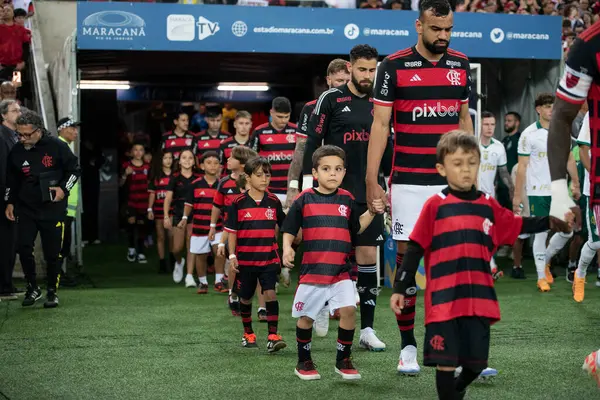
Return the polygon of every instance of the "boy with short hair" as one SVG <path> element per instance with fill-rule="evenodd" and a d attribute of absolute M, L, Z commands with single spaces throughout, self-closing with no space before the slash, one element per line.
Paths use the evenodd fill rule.
<path fill-rule="evenodd" d="M 267 349 L 269 353 L 279 351 L 287 346 L 277 332 L 279 311 L 279 304 L 276 297 L 275 289 L 280 268 L 280 263 L 276 238 L 278 226 L 282 226 L 285 216 L 281 203 L 275 195 L 267 191 L 271 175 L 271 166 L 266 158 L 256 157 L 246 163 L 244 169 L 250 189 L 233 200 L 224 229 L 229 233 L 228 241 L 230 269 L 237 273 L 236 284 L 240 301 L 240 309 L 244 331 L 242 342 L 243 347 L 257 347 L 255 335 L 252 328 L 252 302 L 258 281 L 265 297 L 268 328 L 268 338 Z"/>
<path fill-rule="evenodd" d="M 353 284 L 350 278 L 351 265 L 348 261 L 354 239 L 368 227 L 376 214 L 368 210 L 361 215 L 357 211 L 353 195 L 340 187 L 345 174 L 345 153 L 340 147 L 325 144 L 315 151 L 312 157 L 313 175 L 318 182 L 318 187 L 306 189 L 299 195 L 290 208 L 283 227 L 284 265 L 289 268 L 293 268 L 295 255 L 292 245 L 295 237 L 302 227 L 304 250 L 298 288 L 295 295 L 292 312 L 293 317 L 298 318 L 297 327 L 298 362 L 294 372 L 301 380 L 315 380 L 321 378 L 311 359 L 311 340 L 313 323 L 319 313 L 327 303 L 330 311 L 339 310 L 340 314 L 335 371 L 345 379 L 350 380 L 361 379 L 360 375 L 353 365 L 350 357 L 355 328 L 355 315 L 356 303 Z M 372 205 L 380 213 L 384 212 L 383 202 L 379 199 Z"/>
<path fill-rule="evenodd" d="M 212 252 L 215 257 L 215 276 L 214 291 L 224 293 L 228 291 L 223 281 L 225 259 L 217 254 L 217 246 L 220 241 L 222 233 L 222 222 L 220 218 L 217 219 L 214 238 L 209 240 L 210 222 L 213 200 L 216 195 L 219 181 L 218 176 L 220 169 L 220 163 L 219 154 L 215 151 L 208 151 L 203 154 L 200 160 L 200 166 L 204 173 L 203 177 L 199 178 L 192 183 L 192 189 L 189 193 L 190 197 L 185 203 L 186 215 L 192 213 L 192 236 L 190 242 L 190 253 L 195 255 L 195 263 L 199 281 L 197 293 L 204 294 L 208 293 L 207 266 L 208 255 Z M 190 278 L 193 279 L 190 273 Z"/>
<path fill-rule="evenodd" d="M 481 156 L 478 143 L 474 136 L 459 130 L 443 135 L 437 147 L 437 169 L 440 175 L 447 179 L 448 187 L 427 200 L 411 235 L 404 261 L 396 274 L 394 290 L 390 303 L 393 311 L 399 313 L 404 307 L 404 294 L 418 289 L 409 285 L 414 281 L 420 260 L 424 255 L 427 281 L 425 293 L 425 336 L 424 365 L 437 367 L 436 382 L 439 399 L 463 399 L 467 387 L 487 365 L 491 325 L 501 319 L 490 266 L 490 258 L 498 246 L 514 244 L 519 234 L 540 232 L 551 228 L 566 232 L 570 231 L 573 220 L 573 214 L 564 215 L 567 223 L 552 217 L 519 217 L 504 208 L 493 198 L 476 190 L 477 174 Z M 454 371 L 458 365 L 464 366 L 460 374 L 455 380 Z"/>
<path fill-rule="evenodd" d="M 120 180 L 120 186 L 127 184 L 128 195 L 127 208 L 127 215 L 129 246 L 127 258 L 129 262 L 148 263 L 144 253 L 144 241 L 146 238 L 146 225 L 148 197 L 149 197 L 148 188 L 150 165 L 144 162 L 145 149 L 143 144 L 135 142 L 131 148 L 132 159 L 124 164 L 123 168 L 124 172 Z"/>
<path fill-rule="evenodd" d="M 221 160 L 224 167 L 226 167 L 227 161 L 231 155 L 232 149 L 237 146 L 249 146 L 250 138 L 251 138 L 250 133 L 252 126 L 252 116 L 248 111 L 242 110 L 236 113 L 234 123 L 233 123 L 235 130 L 235 135 L 229 137 L 223 140 L 220 144 L 220 148 Z M 226 174 L 225 169 L 224 170 L 224 174 Z"/>
<path fill-rule="evenodd" d="M 257 153 L 253 149 L 243 146 L 237 146 L 232 149 L 231 155 L 227 161 L 227 167 L 232 173 L 220 180 L 213 201 L 213 205 L 211 213 L 211 218 L 209 235 L 209 240 L 215 240 L 216 232 L 216 225 L 223 211 L 222 221 L 227 221 L 227 212 L 233 201 L 241 192 L 237 186 L 236 181 L 244 171 L 245 164 L 251 159 L 257 157 Z M 235 275 L 235 271 L 229 271 L 228 283 L 227 283 L 229 294 L 228 303 L 233 316 L 240 316 L 239 305 L 239 298 L 232 292 Z"/>

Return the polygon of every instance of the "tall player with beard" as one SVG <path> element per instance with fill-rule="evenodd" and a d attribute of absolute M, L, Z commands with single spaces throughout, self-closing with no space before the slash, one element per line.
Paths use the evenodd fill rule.
<path fill-rule="evenodd" d="M 436 173 L 436 147 L 442 135 L 454 129 L 460 129 L 472 134 L 473 127 L 468 104 L 471 87 L 469 59 L 463 54 L 448 48 L 453 26 L 453 13 L 447 0 L 422 0 L 419 5 L 419 16 L 415 23 L 418 39 L 416 46 L 402 50 L 385 58 L 379 68 L 374 93 L 374 119 L 369 143 L 366 182 L 367 188 L 367 203 L 371 204 L 376 199 L 386 199 L 386 195 L 378 182 L 381 159 L 390 136 L 390 120 L 394 114 L 395 150 L 391 182 L 391 209 L 393 228 L 393 238 L 398 243 L 397 268 L 402 264 L 408 241 L 422 208 L 428 198 L 444 189 L 447 181 Z M 399 373 L 415 375 L 420 372 L 417 357 L 416 341 L 414 335 L 414 320 L 417 288 L 414 280 L 408 287 L 404 296 L 405 306 L 396 317 L 402 340 L 401 352 L 397 369 Z M 392 300 L 401 295 L 394 294 Z"/>
<path fill-rule="evenodd" d="M 377 68 L 378 54 L 376 49 L 367 45 L 357 45 L 351 50 L 348 68 L 351 74 L 351 80 L 348 84 L 326 91 L 319 97 L 308 125 L 303 165 L 303 188 L 309 188 L 313 186 L 312 163 L 312 154 L 322 143 L 337 146 L 343 149 L 347 157 L 346 174 L 340 186 L 355 196 L 359 215 L 367 211 L 365 179 L 367 153 L 373 109 L 372 93 L 374 76 Z M 357 285 L 360 298 L 361 322 L 360 346 L 373 351 L 385 351 L 385 344 L 378 339 L 373 328 L 375 308 L 378 291 L 377 272 L 377 246 L 383 243 L 383 215 L 378 213 L 374 220 L 362 234 L 358 235 L 355 243 L 358 268 L 358 280 Z M 317 326 L 324 324 L 328 320 L 327 305 L 316 317 Z M 385 188 L 385 183 L 382 176 L 378 183 Z M 391 159 L 391 141 L 389 154 Z"/>

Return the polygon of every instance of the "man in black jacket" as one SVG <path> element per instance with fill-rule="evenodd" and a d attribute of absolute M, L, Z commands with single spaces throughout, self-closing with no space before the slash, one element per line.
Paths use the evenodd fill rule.
<path fill-rule="evenodd" d="M 33 111 L 25 110 L 17 120 L 17 132 L 20 142 L 14 146 L 9 154 L 5 200 L 7 204 L 5 211 L 6 218 L 12 221 L 18 221 L 18 242 L 17 249 L 27 282 L 27 290 L 22 306 L 31 306 L 43 296 L 36 280 L 36 268 L 33 252 L 35 240 L 39 231 L 41 238 L 43 251 L 47 266 L 47 294 L 44 308 L 53 308 L 58 306 L 57 290 L 62 261 L 60 256 L 66 214 L 68 193 L 74 186 L 80 175 L 78 159 L 71 151 L 67 144 L 50 135 L 44 128 L 42 118 Z"/>
<path fill-rule="evenodd" d="M 12 276 L 14 267 L 16 252 L 16 240 L 17 232 L 15 223 L 7 219 L 4 215 L 0 215 L 0 298 L 6 300 L 13 300 L 17 298 L 16 293 L 17 291 L 12 282 Z M 13 146 L 18 142 L 18 137 L 16 132 L 16 122 L 21 113 L 19 104 L 14 100 L 4 100 L 0 102 L 0 114 L 2 118 L 2 122 L 0 126 L 0 193 L 4 194 L 6 186 L 6 176 L 8 155 Z M 6 206 L 3 196 L 0 199 L 0 210 L 4 210 Z"/>

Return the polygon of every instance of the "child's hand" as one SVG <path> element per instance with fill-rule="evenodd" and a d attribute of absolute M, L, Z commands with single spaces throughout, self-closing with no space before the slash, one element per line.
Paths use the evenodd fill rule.
<path fill-rule="evenodd" d="M 574 212 L 570 211 L 566 213 L 565 212 L 564 221 L 556 217 L 550 216 L 550 230 L 566 233 L 572 232 L 576 224 L 576 217 Z"/>
<path fill-rule="evenodd" d="M 220 257 L 225 257 L 225 248 L 224 244 L 222 245 L 218 245 L 217 250 L 217 256 Z"/>
<path fill-rule="evenodd" d="M 379 214 L 383 214 L 385 211 L 385 204 L 383 200 L 381 199 L 376 199 L 372 201 L 373 210 Z"/>
<path fill-rule="evenodd" d="M 172 227 L 172 222 L 170 217 L 165 215 L 163 224 L 165 229 L 170 230 Z"/>
<path fill-rule="evenodd" d="M 396 293 L 395 293 L 391 296 L 390 301 L 390 306 L 392 310 L 395 314 L 400 314 L 402 310 L 404 307 L 404 295 Z"/>
<path fill-rule="evenodd" d="M 148 211 L 148 217 L 147 215 L 148 220 L 153 221 L 154 219 L 154 213 L 152 211 Z"/>
<path fill-rule="evenodd" d="M 187 219 L 183 219 L 178 223 L 177 228 L 184 229 L 186 227 L 187 223 Z"/>
<path fill-rule="evenodd" d="M 290 268 L 290 269 L 294 267 L 295 253 L 295 252 L 291 247 L 287 248 L 288 247 L 284 248 L 283 259 L 283 263 L 285 267 Z"/>
<path fill-rule="evenodd" d="M 236 256 L 234 255 L 230 255 L 229 261 L 230 261 L 229 265 L 230 271 L 232 271 L 236 273 L 239 273 L 239 264 Z"/>
<path fill-rule="evenodd" d="M 212 227 L 211 226 L 209 232 L 208 237 L 209 241 L 214 241 L 215 239 L 216 232 L 216 228 Z"/>

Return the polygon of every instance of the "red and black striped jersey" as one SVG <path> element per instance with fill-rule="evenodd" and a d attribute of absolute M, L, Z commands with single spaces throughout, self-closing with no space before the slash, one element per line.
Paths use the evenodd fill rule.
<path fill-rule="evenodd" d="M 587 100 L 589 108 L 589 117 L 591 145 L 590 192 L 590 204 L 600 204 L 600 142 L 597 137 L 600 129 L 600 22 L 596 22 L 576 38 L 568 53 L 565 69 L 557 90 L 557 97 L 570 103 L 581 104 Z"/>
<path fill-rule="evenodd" d="M 220 180 L 218 187 L 213 200 L 213 205 L 218 208 L 222 210 L 223 221 L 227 221 L 227 215 L 230 207 L 233 202 L 233 200 L 241 194 L 241 191 L 237 188 L 237 184 L 235 179 L 228 175 Z"/>
<path fill-rule="evenodd" d="M 306 103 L 303 107 L 301 111 L 297 126 L 296 135 L 303 137 L 307 137 L 308 124 L 311 116 L 315 108 L 317 100 L 316 99 Z"/>
<path fill-rule="evenodd" d="M 296 138 L 295 136 L 297 127 L 296 124 L 288 123 L 282 130 L 278 131 L 269 123 L 258 126 L 252 134 L 252 147 L 258 152 L 260 156 L 267 158 L 271 165 L 272 169 L 269 191 L 273 193 L 282 194 L 287 194 L 287 179 L 289 168 L 291 164 L 295 148 Z"/>
<path fill-rule="evenodd" d="M 196 154 L 199 161 L 204 153 L 208 151 L 215 151 L 220 154 L 220 146 L 223 140 L 230 138 L 230 134 L 226 132 L 221 131 L 214 137 L 206 131 L 201 131 L 196 137 Z"/>
<path fill-rule="evenodd" d="M 195 136 L 191 131 L 186 131 L 182 136 L 178 136 L 174 131 L 170 131 L 163 134 L 161 141 L 161 148 L 166 152 L 172 153 L 175 160 L 179 159 L 180 153 L 187 149 L 191 149 L 195 153 Z"/>
<path fill-rule="evenodd" d="M 211 184 L 209 184 L 204 177 L 195 180 L 192 184 L 192 188 L 188 193 L 189 199 L 185 202 L 193 207 L 192 216 L 192 234 L 195 236 L 208 236 L 210 230 L 211 216 L 213 204 L 213 200 L 217 192 L 218 180 L 217 180 Z M 216 231 L 222 231 L 222 223 L 220 217 L 216 225 Z"/>
<path fill-rule="evenodd" d="M 142 163 L 140 166 L 136 166 L 133 161 L 129 161 L 124 164 L 123 169 L 131 168 L 134 171 L 127 177 L 128 201 L 128 207 L 140 211 L 145 212 L 147 208 L 149 195 L 148 192 L 148 183 L 149 179 L 148 176 L 150 169 L 150 165 L 146 163 Z"/>
<path fill-rule="evenodd" d="M 241 143 L 236 140 L 235 136 L 231 136 L 223 140 L 220 144 L 219 152 L 221 156 L 221 163 L 226 167 L 227 160 L 231 155 L 232 149 L 237 146 L 250 146 L 250 137 L 247 138 L 246 142 Z"/>
<path fill-rule="evenodd" d="M 332 284 L 342 280 L 349 279 L 351 267 L 348 258 L 352 248 L 353 239 L 360 229 L 359 214 L 356 210 L 353 194 L 341 188 L 331 194 L 321 194 L 316 189 L 310 188 L 300 193 L 288 212 L 282 231 L 296 236 L 301 227 L 304 250 L 300 272 L 300 283 L 311 284 Z"/>
<path fill-rule="evenodd" d="M 276 226 L 282 226 L 285 216 L 281 203 L 277 197 L 273 194 L 265 192 L 262 200 L 256 201 L 247 192 L 238 196 L 233 202 L 230 208 L 228 217 L 225 224 L 225 230 L 236 234 L 236 255 L 240 267 L 265 267 L 280 264 L 276 234 Z"/>
<path fill-rule="evenodd" d="M 489 318 L 493 324 L 501 318 L 490 267 L 490 259 L 499 245 L 509 245 L 514 243 L 521 231 L 523 220 L 501 205 L 493 198 L 478 191 L 475 200 L 463 200 L 454 195 L 447 189 L 429 198 L 425 204 L 409 239 L 424 248 L 424 259 L 427 283 L 425 294 L 425 324 L 446 321 L 462 317 L 474 316 Z"/>
<path fill-rule="evenodd" d="M 395 184 L 426 185 L 444 185 L 447 181 L 436 171 L 436 147 L 441 135 L 459 127 L 459 121 L 462 105 L 468 103 L 471 89 L 470 67 L 468 58 L 462 53 L 449 49 L 440 60 L 434 63 L 425 59 L 412 47 L 387 56 L 378 67 L 377 80 L 374 91 L 374 102 L 378 105 L 393 108 L 395 142 L 392 181 Z"/>
<path fill-rule="evenodd" d="M 155 200 L 153 206 L 153 212 L 155 216 L 155 220 L 163 219 L 164 213 L 164 201 L 169 185 L 172 175 L 168 175 L 163 172 L 162 171 L 160 176 L 149 182 L 148 188 L 148 192 L 151 192 L 155 193 Z"/>
<path fill-rule="evenodd" d="M 180 171 L 173 174 L 170 180 L 167 190 L 173 192 L 171 205 L 175 216 L 179 217 L 183 216 L 185 203 L 189 198 L 189 193 L 191 192 L 192 184 L 196 179 L 200 178 L 200 174 L 194 172 L 189 178 L 182 175 Z"/>

